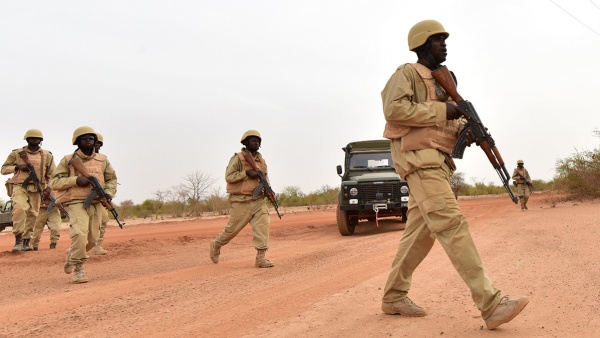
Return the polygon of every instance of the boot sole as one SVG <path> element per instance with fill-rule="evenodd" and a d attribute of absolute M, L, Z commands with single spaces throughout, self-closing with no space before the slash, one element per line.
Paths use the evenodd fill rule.
<path fill-rule="evenodd" d="M 510 316 L 506 318 L 501 320 L 497 320 L 488 324 L 486 321 L 486 323 L 487 329 L 492 330 L 503 324 L 510 322 L 512 320 L 525 308 L 529 301 L 528 299 L 525 299 L 518 303 L 513 312 Z"/>

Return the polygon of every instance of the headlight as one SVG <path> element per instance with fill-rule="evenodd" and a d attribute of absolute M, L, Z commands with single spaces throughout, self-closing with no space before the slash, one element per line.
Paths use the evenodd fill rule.
<path fill-rule="evenodd" d="M 356 188 L 351 188 L 350 191 L 350 195 L 352 196 L 356 196 L 358 193 L 358 189 Z"/>
<path fill-rule="evenodd" d="M 400 191 L 403 194 L 407 194 L 409 193 L 409 189 L 408 186 L 401 186 Z"/>

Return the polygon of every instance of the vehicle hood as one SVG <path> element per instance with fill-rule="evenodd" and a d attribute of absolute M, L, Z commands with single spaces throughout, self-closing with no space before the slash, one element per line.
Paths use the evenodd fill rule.
<path fill-rule="evenodd" d="M 349 176 L 349 180 L 355 181 L 359 183 L 370 182 L 396 181 L 401 181 L 399 175 L 394 172 L 370 172 L 368 173 L 354 173 Z"/>

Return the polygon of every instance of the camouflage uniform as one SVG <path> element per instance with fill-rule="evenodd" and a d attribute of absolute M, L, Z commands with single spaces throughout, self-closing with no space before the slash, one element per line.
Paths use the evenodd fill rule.
<path fill-rule="evenodd" d="M 30 241 L 36 219 L 40 207 L 41 201 L 40 193 L 32 179 L 26 187 L 22 185 L 27 177 L 29 176 L 29 172 L 15 170 L 16 165 L 25 163 L 18 153 L 25 151 L 30 162 L 33 166 L 39 179 L 43 189 L 45 189 L 49 178 L 52 174 L 55 168 L 54 158 L 51 152 L 45 150 L 40 147 L 37 151 L 32 152 L 26 145 L 25 147 L 13 150 L 9 155 L 2 166 L 1 171 L 2 175 L 14 174 L 7 182 L 7 192 L 13 201 L 12 212 L 13 228 L 12 232 L 26 243 Z"/>
<path fill-rule="evenodd" d="M 437 238 L 456 270 L 470 289 L 472 298 L 484 319 L 488 318 L 501 301 L 502 295 L 484 271 L 482 262 L 470 233 L 468 224 L 458 205 L 449 183 L 449 177 L 456 168 L 449 152 L 459 129 L 448 123 L 446 116 L 446 103 L 448 99 L 435 84 L 428 69 L 417 69 L 422 65 L 404 64 L 399 67 L 389 80 L 381 94 L 386 125 L 384 137 L 391 139 L 391 149 L 396 171 L 409 184 L 410 194 L 407 216 L 407 225 L 400 243 L 384 291 L 383 304 L 404 301 L 411 286 L 413 272 L 428 254 Z"/>
<path fill-rule="evenodd" d="M 531 183 L 531 178 L 527 170 L 523 167 L 516 167 L 513 172 L 512 178 L 517 186 L 516 188 L 516 192 L 519 197 L 521 206 L 521 210 L 528 210 L 527 203 L 531 193 L 530 186 L 526 182 L 525 177 Z"/>
<path fill-rule="evenodd" d="M 60 237 L 60 228 L 62 221 L 60 211 L 55 206 L 50 212 L 46 211 L 50 203 L 50 199 L 43 199 L 37 218 L 36 217 L 31 243 L 34 250 L 37 250 L 39 245 L 43 230 L 46 225 L 50 231 L 50 248 L 54 249 Z"/>

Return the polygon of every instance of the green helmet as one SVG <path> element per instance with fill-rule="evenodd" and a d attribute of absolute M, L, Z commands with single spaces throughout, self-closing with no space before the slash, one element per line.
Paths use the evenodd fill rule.
<path fill-rule="evenodd" d="M 26 140 L 31 137 L 43 139 L 43 135 L 41 131 L 37 129 L 29 129 L 25 134 L 23 139 Z"/>
<path fill-rule="evenodd" d="M 517 164 L 524 164 L 524 161 L 523 160 L 519 160 L 518 159 Z"/>
<path fill-rule="evenodd" d="M 87 126 L 83 126 L 76 129 L 73 134 L 72 140 L 72 144 L 75 145 L 77 144 L 77 138 L 81 136 L 86 134 L 90 134 L 94 135 L 95 138 L 98 139 L 97 133 L 91 127 Z"/>
<path fill-rule="evenodd" d="M 246 139 L 251 136 L 255 136 L 259 138 L 260 141 L 262 141 L 262 139 L 260 133 L 256 130 L 247 130 L 243 135 L 240 142 L 243 144 Z"/>
<path fill-rule="evenodd" d="M 439 34 L 443 34 L 447 37 L 449 37 L 449 33 L 445 31 L 444 27 L 438 21 L 432 20 L 424 20 L 414 25 L 410 30 L 408 34 L 408 40 L 409 50 L 412 51 L 421 46 L 426 42 L 428 38 L 434 35 Z"/>

